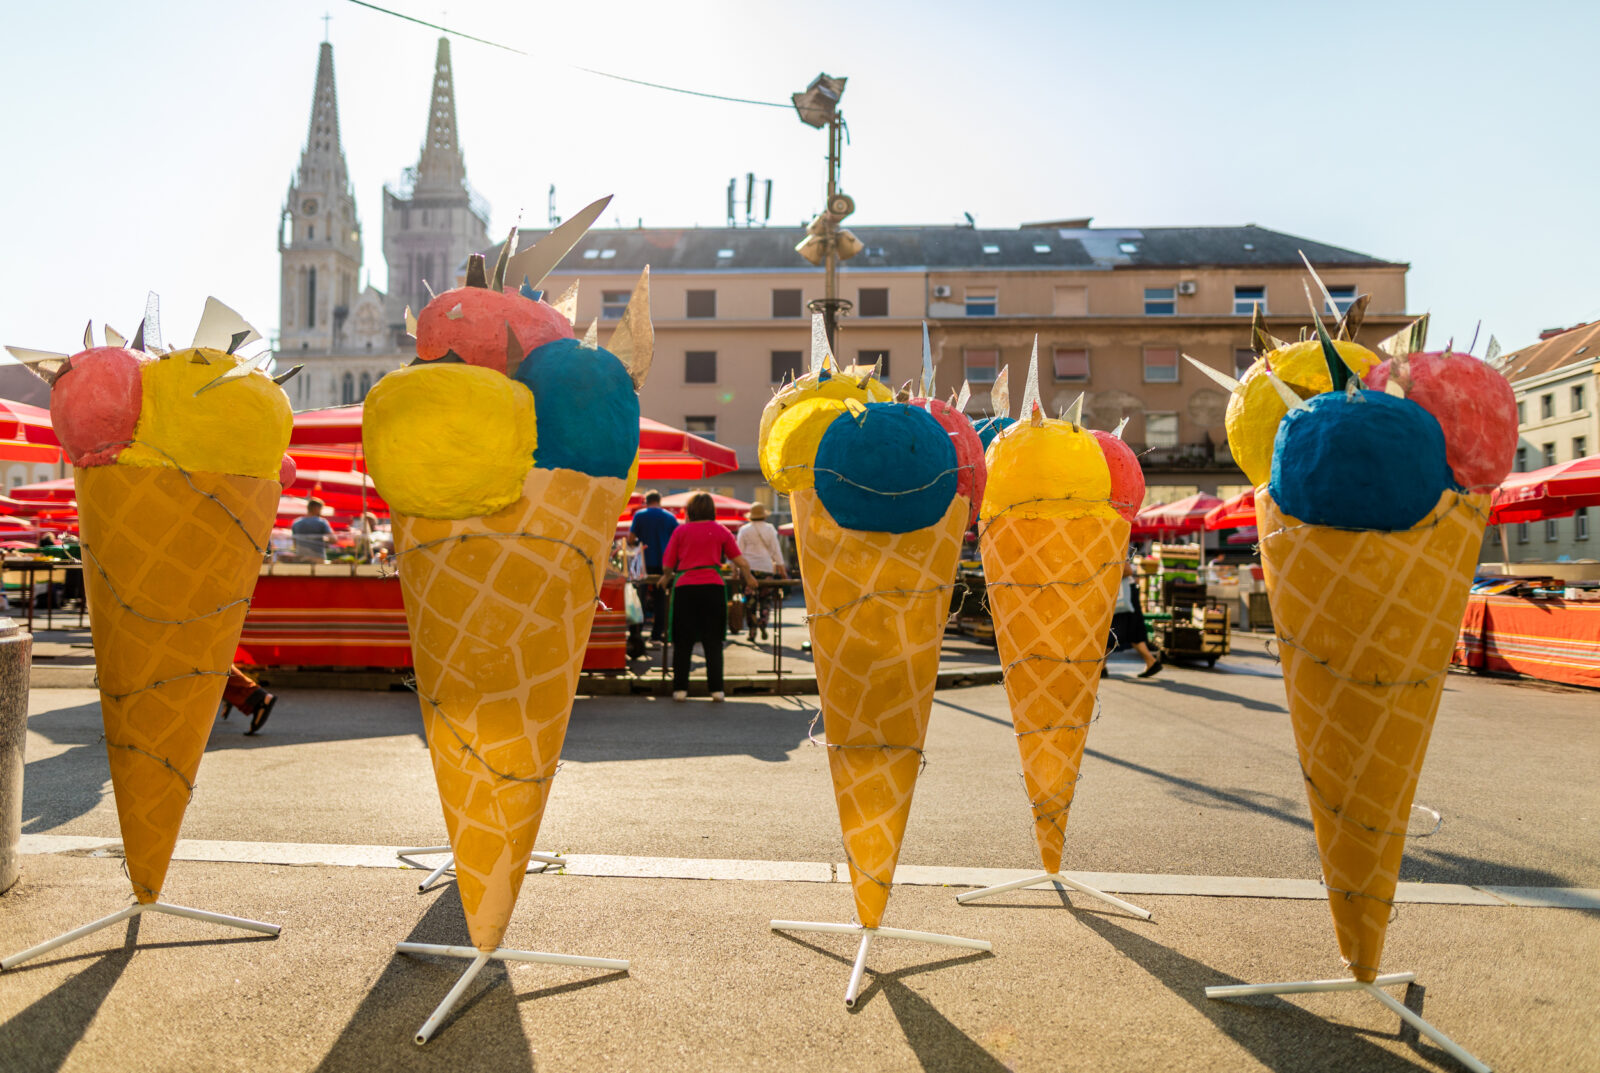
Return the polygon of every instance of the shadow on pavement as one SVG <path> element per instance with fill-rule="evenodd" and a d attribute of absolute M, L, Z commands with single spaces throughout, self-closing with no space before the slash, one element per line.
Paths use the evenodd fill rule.
<path fill-rule="evenodd" d="M 413 1037 L 470 963 L 464 959 L 394 954 L 317 1068 L 318 1073 L 337 1073 L 396 1068 L 423 1070 L 534 1069 L 534 1057 L 521 1024 L 518 1002 L 503 962 L 489 963 L 429 1043 L 419 1048 Z M 467 943 L 460 899 L 453 885 L 441 893 L 405 939 L 409 941 L 461 945 Z"/>
<path fill-rule="evenodd" d="M 1504 864 L 1483 858 L 1431 849 L 1423 839 L 1408 839 L 1400 877 L 1402 882 L 1451 883 L 1475 885 L 1551 887 L 1582 886 L 1582 880 L 1572 875 L 1563 875 L 1544 870 Z"/>
<path fill-rule="evenodd" d="M 129 920 L 124 945 L 118 949 L 92 953 L 95 962 L 0 1025 L 0 1067 L 11 1073 L 53 1073 L 62 1067 L 95 1018 L 100 1007 L 134 956 L 140 921 L 138 917 Z M 23 965 L 8 971 L 7 976 L 25 970 Z"/>
<path fill-rule="evenodd" d="M 1209 701 L 1238 705 L 1248 710 L 1287 714 L 1287 709 L 1284 705 L 1259 700 L 1230 691 L 1199 685 L 1189 681 L 1159 675 L 1145 679 L 1134 679 L 1137 688 L 1152 688 Z"/>
<path fill-rule="evenodd" d="M 84 704 L 36 714 L 28 719 L 28 729 L 42 735 L 55 745 L 70 746 L 62 753 L 28 762 L 23 785 L 22 830 L 26 834 L 48 832 L 92 811 L 108 791 L 109 767 L 105 749 L 101 747 L 102 727 L 99 704 Z"/>
<path fill-rule="evenodd" d="M 1427 1045 L 1411 1044 L 1430 1064 L 1422 1064 L 1378 1046 L 1363 1037 L 1364 1030 L 1325 1020 L 1282 998 L 1212 1000 L 1204 995 L 1205 986 L 1245 983 L 1139 935 L 1102 916 L 1081 913 L 1079 920 L 1197 1011 L 1263 1065 L 1277 1073 L 1319 1070 L 1359 1070 L 1363 1071 L 1456 1069 L 1460 1067 L 1442 1051 Z M 1344 996 L 1353 1005 L 1374 1003 L 1369 996 L 1353 993 Z M 1396 1039 L 1408 1039 L 1399 1030 L 1400 1022 L 1396 1017 Z"/>
<path fill-rule="evenodd" d="M 797 699 L 742 700 L 737 704 L 717 704 L 699 696 L 681 704 L 662 698 L 622 706 L 588 702 L 582 697 L 576 703 L 562 752 L 566 761 L 585 762 L 746 755 L 758 760 L 776 763 L 788 761 L 793 750 L 805 741 L 814 711 Z"/>
<path fill-rule="evenodd" d="M 980 711 L 976 709 L 953 703 L 945 697 L 935 693 L 934 703 L 940 706 L 952 709 L 984 720 L 1011 728 L 1015 724 L 1009 719 L 1003 718 Z"/>
<path fill-rule="evenodd" d="M 905 978 L 923 973 L 994 958 L 991 952 L 976 952 L 966 955 L 947 958 L 883 974 L 874 973 L 868 969 L 871 980 L 860 992 L 852 1012 L 859 1013 L 880 990 L 889 1004 L 922 1068 L 929 1073 L 948 1070 L 952 1073 L 1003 1073 L 1010 1068 L 948 1020 L 933 1004 L 904 984 Z M 838 962 L 846 969 L 839 978 L 840 998 L 854 959 L 781 931 L 774 934 Z"/>
<path fill-rule="evenodd" d="M 1085 754 L 1131 771 L 1157 779 L 1175 788 L 1173 794 L 1181 800 L 1218 807 L 1257 812 L 1310 833 L 1313 826 L 1309 817 L 1289 811 L 1298 804 L 1278 795 L 1265 794 L 1247 789 L 1215 787 L 1114 756 L 1092 748 L 1085 748 Z"/>

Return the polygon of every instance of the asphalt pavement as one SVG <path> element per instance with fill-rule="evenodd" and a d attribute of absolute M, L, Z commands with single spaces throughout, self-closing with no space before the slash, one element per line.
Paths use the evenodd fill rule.
<path fill-rule="evenodd" d="M 132 948 L 123 924 L 0 976 L 0 1069 L 450 1069 L 1311 1070 L 1460 1068 L 1367 997 L 1350 993 L 1219 1003 L 1203 998 L 1205 984 L 1341 976 L 1326 904 L 1314 896 L 1140 895 L 1149 923 L 1080 897 L 1034 889 L 960 907 L 935 868 L 961 876 L 1037 865 L 1003 689 L 987 686 L 940 691 L 887 925 L 992 939 L 992 955 L 882 940 L 874 947 L 861 1004 L 848 1012 L 841 1001 L 854 944 L 846 937 L 772 934 L 770 918 L 849 921 L 852 912 L 824 751 L 807 740 L 815 698 L 580 698 L 537 847 L 570 854 L 591 873 L 529 876 L 507 945 L 632 959 L 628 975 L 534 965 L 489 968 L 433 1042 L 419 1049 L 410 1038 L 464 965 L 393 954 L 395 941 L 466 942 L 453 883 L 417 894 L 418 872 L 391 867 L 392 849 L 445 841 L 416 700 L 407 692 L 286 691 L 260 737 L 244 737 L 238 718 L 216 725 L 165 892 L 175 902 L 284 924 L 279 939 L 241 938 L 190 920 L 143 918 Z M 1425 885 L 1391 925 L 1384 969 L 1418 971 L 1420 987 L 1393 991 L 1497 1069 L 1592 1069 L 1600 1044 L 1593 965 L 1600 964 L 1600 795 L 1591 778 L 1600 732 L 1594 693 L 1451 674 L 1417 798 L 1444 816 L 1437 833 L 1410 842 L 1401 879 Z M 1120 875 L 1125 889 L 1198 891 L 1316 880 L 1316 856 L 1276 666 L 1260 644 L 1243 644 L 1214 671 L 1177 667 L 1140 681 L 1135 660 L 1112 660 L 1068 831 L 1067 870 Z M 0 901 L 0 953 L 11 953 L 127 904 L 95 693 L 85 689 L 34 690 L 24 808 L 24 879 Z M 1519 908 L 1524 894 L 1574 908 Z"/>

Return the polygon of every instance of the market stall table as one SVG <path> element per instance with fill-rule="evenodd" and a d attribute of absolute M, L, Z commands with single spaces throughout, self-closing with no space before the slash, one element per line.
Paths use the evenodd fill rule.
<path fill-rule="evenodd" d="M 1570 600 L 1562 598 L 1532 598 L 1520 595 L 1473 593 L 1469 598 L 1452 663 L 1475 670 L 1517 673 L 1547 681 L 1600 689 L 1600 600 Z"/>
<path fill-rule="evenodd" d="M 364 564 L 279 564 L 263 566 L 242 633 L 234 661 L 248 666 L 353 669 L 408 669 L 413 665 L 401 587 L 391 568 Z M 609 574 L 601 588 L 601 607 L 596 611 L 582 670 L 615 670 L 625 667 L 626 620 L 623 599 L 623 578 Z"/>

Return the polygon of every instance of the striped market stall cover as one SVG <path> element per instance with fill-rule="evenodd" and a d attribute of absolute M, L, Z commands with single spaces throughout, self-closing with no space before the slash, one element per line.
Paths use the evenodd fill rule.
<path fill-rule="evenodd" d="M 1516 673 L 1543 680 L 1600 689 L 1600 601 L 1532 600 L 1523 597 L 1474 594 L 1469 599 L 1453 658 L 1456 665 L 1478 670 Z"/>

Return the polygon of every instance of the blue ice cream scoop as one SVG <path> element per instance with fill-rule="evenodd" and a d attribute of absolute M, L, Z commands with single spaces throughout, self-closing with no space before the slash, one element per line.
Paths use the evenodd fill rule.
<path fill-rule="evenodd" d="M 950 436 L 933 416 L 919 407 L 898 403 L 872 403 L 857 412 L 843 413 L 828 426 L 819 443 L 814 466 L 816 495 L 839 525 L 852 530 L 903 533 L 933 525 L 943 517 L 957 493 L 957 457 Z"/>
<path fill-rule="evenodd" d="M 534 395 L 539 434 L 533 464 L 540 468 L 565 468 L 598 477 L 626 478 L 639 447 L 640 405 L 630 374 L 620 359 L 604 348 L 584 346 L 576 339 L 558 339 L 533 349 L 517 367 L 512 377 L 529 387 Z"/>
<path fill-rule="evenodd" d="M 1356 530 L 1398 531 L 1408 529 L 1427 517 L 1444 491 L 1455 486 L 1447 463 L 1444 434 L 1437 420 L 1417 403 L 1381 392 L 1362 390 L 1352 393 L 1337 391 L 1320 394 L 1285 415 L 1276 434 L 1269 489 L 1278 509 L 1306 523 Z"/>
<path fill-rule="evenodd" d="M 974 423 L 974 427 L 985 450 L 999 433 L 1016 422 L 1010 416 L 997 416 L 982 419 Z"/>

